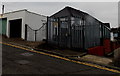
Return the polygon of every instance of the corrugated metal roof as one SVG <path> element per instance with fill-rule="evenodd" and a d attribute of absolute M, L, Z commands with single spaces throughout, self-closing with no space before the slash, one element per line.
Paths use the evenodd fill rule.
<path fill-rule="evenodd" d="M 89 16 L 94 19 L 100 22 L 102 21 L 100 21 L 94 17 L 93 17 L 87 13 L 81 11 L 68 6 L 64 8 L 51 16 L 49 17 L 58 17 L 71 16 L 75 16 L 80 17 L 85 16 Z"/>

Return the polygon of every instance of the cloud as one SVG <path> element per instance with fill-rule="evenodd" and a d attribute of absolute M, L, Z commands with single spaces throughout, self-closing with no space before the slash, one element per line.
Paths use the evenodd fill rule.
<path fill-rule="evenodd" d="M 118 7 L 117 2 L 13 2 L 15 3 L 11 2 L 7 2 L 3 3 L 5 6 L 6 12 L 15 10 L 24 9 L 26 8 L 27 9 L 33 12 L 39 13 L 40 14 L 49 16 L 57 12 L 62 9 L 66 6 L 70 6 L 74 8 L 78 9 L 87 13 L 91 15 L 99 20 L 104 22 L 108 22 L 110 23 L 112 27 L 117 27 L 118 25 Z"/>

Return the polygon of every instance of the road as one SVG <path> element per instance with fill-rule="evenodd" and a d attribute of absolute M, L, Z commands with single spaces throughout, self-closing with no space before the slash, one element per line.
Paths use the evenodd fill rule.
<path fill-rule="evenodd" d="M 36 53 L 27 51 L 28 50 L 22 50 L 24 49 L 17 48 L 7 45 L 2 44 L 2 71 L 3 75 L 6 74 L 110 74 L 110 75 L 114 74 L 118 74 L 119 73 L 112 72 L 107 70 L 95 68 L 95 67 L 88 66 L 81 64 L 76 63 L 62 59 L 57 58 L 46 55 Z"/>

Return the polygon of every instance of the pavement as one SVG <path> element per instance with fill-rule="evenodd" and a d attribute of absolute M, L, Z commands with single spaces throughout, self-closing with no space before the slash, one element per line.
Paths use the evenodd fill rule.
<path fill-rule="evenodd" d="M 69 57 L 72 56 L 82 56 L 86 54 L 86 52 L 76 51 L 68 49 L 61 49 L 50 46 L 44 43 L 46 42 L 42 41 L 36 41 L 38 42 L 32 41 L 26 41 L 22 39 L 18 38 L 8 38 L 4 36 L 2 36 L 2 42 L 4 42 L 12 44 L 21 46 L 27 48 L 35 49 L 40 50 L 44 50 L 44 51 L 57 54 Z"/>
<path fill-rule="evenodd" d="M 107 65 L 113 62 L 112 59 L 101 56 L 89 55 L 89 54 L 82 57 L 80 57 L 74 58 L 74 59 L 87 61 L 96 63 L 97 64 Z"/>
<path fill-rule="evenodd" d="M 111 75 L 119 76 L 120 75 L 120 71 L 104 67 L 90 64 L 77 61 L 72 60 L 62 57 L 46 53 L 33 50 L 32 50 L 18 46 L 5 43 L 2 43 L 2 73 L 4 75 L 8 75 L 13 74 L 17 76 L 17 75 L 22 74 L 29 74 L 27 75 L 34 74 L 45 75 L 48 74 L 67 74 L 71 75 L 71 74 L 94 75 L 92 74 L 96 75 L 101 74 L 108 75 L 112 76 Z"/>

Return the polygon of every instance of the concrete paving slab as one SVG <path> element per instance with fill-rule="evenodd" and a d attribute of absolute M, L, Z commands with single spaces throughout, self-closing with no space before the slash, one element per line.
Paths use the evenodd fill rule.
<path fill-rule="evenodd" d="M 104 57 L 92 55 L 85 55 L 85 56 L 78 58 L 75 59 L 88 61 L 101 64 L 106 65 L 107 65 L 112 62 L 112 59 Z"/>

